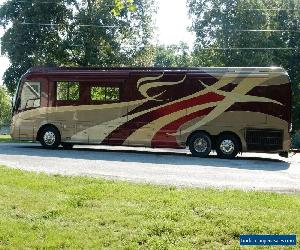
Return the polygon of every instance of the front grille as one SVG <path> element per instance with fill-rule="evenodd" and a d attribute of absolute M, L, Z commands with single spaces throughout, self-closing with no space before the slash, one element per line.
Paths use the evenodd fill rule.
<path fill-rule="evenodd" d="M 256 150 L 265 151 L 280 150 L 282 149 L 283 139 L 283 131 L 281 130 L 260 129 L 259 129 L 247 129 L 246 132 L 246 138 L 247 148 L 249 151 Z"/>

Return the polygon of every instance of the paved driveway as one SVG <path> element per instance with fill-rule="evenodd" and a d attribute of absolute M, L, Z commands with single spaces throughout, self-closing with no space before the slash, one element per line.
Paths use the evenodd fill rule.
<path fill-rule="evenodd" d="M 100 177 L 138 182 L 144 182 L 158 184 L 168 184 L 179 186 L 207 187 L 222 188 L 236 188 L 246 190 L 261 190 L 281 192 L 300 192 L 300 154 L 295 155 L 287 159 L 271 154 L 254 154 L 246 153 L 234 160 L 227 160 L 219 159 L 214 156 L 204 159 L 192 157 L 187 150 L 174 150 L 116 147 L 97 146 L 93 147 L 78 146 L 71 150 L 45 150 L 38 144 L 22 144 L 0 143 L 0 164 L 29 171 L 43 172 L 51 174 L 74 175 Z"/>

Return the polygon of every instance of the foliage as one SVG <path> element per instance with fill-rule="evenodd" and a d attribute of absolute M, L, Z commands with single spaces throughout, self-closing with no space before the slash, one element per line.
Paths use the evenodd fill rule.
<path fill-rule="evenodd" d="M 136 5 L 135 5 L 133 0 L 114 0 L 114 5 L 115 5 L 113 9 L 112 10 L 112 14 L 116 15 L 114 16 L 119 16 L 124 9 L 127 8 L 131 11 L 133 12 L 137 10 L 137 9 Z"/>
<path fill-rule="evenodd" d="M 91 90 L 90 94 L 91 96 L 91 100 L 95 101 L 99 100 L 99 101 L 103 100 L 101 101 L 105 101 L 105 87 L 92 87 Z"/>
<path fill-rule="evenodd" d="M 118 101 L 119 99 L 119 88 L 115 87 L 103 87 L 100 86 L 96 87 L 92 87 L 91 90 L 91 100 L 98 101 Z"/>
<path fill-rule="evenodd" d="M 52 176 L 24 172 L 0 167 L 0 210 L 0 248 L 9 249 L 29 248 L 42 249 L 58 249 L 62 248 L 75 249 L 104 249 L 203 249 L 221 249 L 225 247 L 231 249 L 239 249 L 239 234 L 300 234 L 300 196 L 258 192 L 247 192 L 227 190 L 223 191 L 168 187 L 164 187 L 88 178 Z"/>
<path fill-rule="evenodd" d="M 6 125 L 9 123 L 11 115 L 11 105 L 9 96 L 6 91 L 5 88 L 0 86 L 0 129 L 1 127 L 1 126 Z"/>
<path fill-rule="evenodd" d="M 191 65 L 191 57 L 188 45 L 182 42 L 178 45 L 172 45 L 166 46 L 160 45 L 162 46 L 157 46 L 156 49 L 154 61 L 154 66 L 161 67 L 187 67 Z"/>
<path fill-rule="evenodd" d="M 196 43 L 193 54 L 193 64 L 212 66 L 270 66 L 274 65 L 281 66 L 288 70 L 291 79 L 294 99 L 293 106 L 293 120 L 295 130 L 300 128 L 300 94 L 299 90 L 300 80 L 300 51 L 299 47 L 300 41 L 300 2 L 292 0 L 237 0 L 188 0 L 189 12 L 193 21 L 192 29 L 196 34 Z M 271 49 L 266 49 L 258 50 L 252 49 L 244 50 L 227 48 L 286 48 L 281 50 Z M 258 30 L 277 30 L 272 32 L 268 31 L 255 31 Z M 287 48 L 299 48 L 292 50 Z M 208 50 L 202 48 L 204 48 L 211 48 Z"/>
<path fill-rule="evenodd" d="M 78 100 L 79 98 L 79 90 L 80 86 L 78 82 L 57 82 L 57 96 L 58 100 Z"/>
<path fill-rule="evenodd" d="M 14 92 L 17 83 L 21 75 L 30 67 L 34 65 L 54 65 L 60 61 L 64 62 L 67 54 L 63 47 L 58 45 L 63 42 L 63 38 L 59 36 L 58 29 L 65 30 L 68 19 L 72 14 L 70 10 L 64 5 L 65 1 L 52 1 L 46 4 L 39 1 L 21 1 L 12 0 L 5 3 L 0 9 L 0 19 L 3 26 L 8 28 L 2 38 L 2 50 L 10 59 L 11 65 L 4 75 L 4 82 L 11 94 Z M 38 23 L 51 24 L 58 24 L 61 26 L 39 26 Z M 27 23 L 26 25 L 22 23 Z"/>
<path fill-rule="evenodd" d="M 156 46 L 150 44 L 139 50 L 135 52 L 134 53 L 134 60 L 131 65 L 135 67 L 146 67 L 153 66 L 155 58 Z"/>
<path fill-rule="evenodd" d="M 47 2 L 38 0 L 28 1 L 8 0 L 0 9 L 0 24 L 7 28 L 2 40 L 2 51 L 9 57 L 11 64 L 4 76 L 4 82 L 10 93 L 14 93 L 19 77 L 31 66 L 113 66 L 134 65 L 136 56 L 142 62 L 144 55 L 148 49 L 153 30 L 152 17 L 155 10 L 153 0 L 105 0 L 101 1 L 95 0 L 56 0 Z"/>

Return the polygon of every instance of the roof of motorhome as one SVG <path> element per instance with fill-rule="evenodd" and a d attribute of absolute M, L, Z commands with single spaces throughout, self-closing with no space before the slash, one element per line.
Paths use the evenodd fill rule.
<path fill-rule="evenodd" d="M 124 73 L 152 71 L 178 72 L 203 73 L 264 73 L 287 73 L 284 69 L 280 67 L 203 67 L 195 68 L 197 67 L 191 68 L 181 68 L 149 67 L 112 67 L 108 68 L 76 67 L 34 67 L 29 69 L 26 73 L 59 74 L 82 73 L 86 74 L 87 73 L 105 73 L 111 72 L 118 73 Z"/>

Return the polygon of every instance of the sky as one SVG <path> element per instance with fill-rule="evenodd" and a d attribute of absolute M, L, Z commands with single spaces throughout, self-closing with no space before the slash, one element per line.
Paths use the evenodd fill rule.
<path fill-rule="evenodd" d="M 158 7 L 159 7 L 156 20 L 156 24 L 158 28 L 157 32 L 158 38 L 159 43 L 164 44 L 177 44 L 181 41 L 188 43 L 190 47 L 193 45 L 194 38 L 193 34 L 187 31 L 187 27 L 191 25 L 191 21 L 188 17 L 188 10 L 186 6 L 186 0 L 156 0 L 158 3 Z"/>
<path fill-rule="evenodd" d="M 186 5 L 186 0 L 156 0 L 158 4 L 158 11 L 156 19 L 156 34 L 158 43 L 166 45 L 177 44 L 181 41 L 185 42 L 191 47 L 193 43 L 194 39 L 194 35 L 186 30 L 191 23 L 188 17 Z M 2 84 L 2 78 L 5 71 L 9 66 L 9 62 L 8 58 L 0 55 L 0 84 Z M 3 34 L 3 30 L 4 29 L 0 28 L 0 38 Z M 0 0 L 0 5 L 4 3 L 7 0 Z"/>

